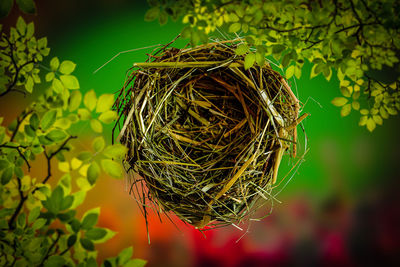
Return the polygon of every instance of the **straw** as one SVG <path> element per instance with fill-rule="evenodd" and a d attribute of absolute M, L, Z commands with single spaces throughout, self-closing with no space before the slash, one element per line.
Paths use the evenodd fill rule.
<path fill-rule="evenodd" d="M 147 62 L 135 63 L 130 70 L 129 78 L 120 92 L 114 107 L 119 113 L 118 123 L 114 129 L 119 132 L 118 139 L 129 148 L 125 161 L 128 171 L 138 173 L 147 188 L 138 193 L 147 219 L 146 209 L 150 200 L 155 206 L 154 210 L 175 213 L 180 219 L 199 228 L 207 226 L 218 227 L 224 225 L 235 225 L 254 212 L 257 207 L 256 202 L 260 199 L 271 199 L 271 188 L 278 178 L 278 171 L 281 160 L 288 149 L 295 157 L 297 137 L 296 127 L 307 115 L 299 116 L 299 102 L 284 78 L 267 63 L 262 66 L 254 66 L 248 70 L 244 69 L 244 57 L 235 55 L 235 50 L 241 39 L 210 43 L 192 48 L 177 49 L 165 46 L 149 54 Z"/>

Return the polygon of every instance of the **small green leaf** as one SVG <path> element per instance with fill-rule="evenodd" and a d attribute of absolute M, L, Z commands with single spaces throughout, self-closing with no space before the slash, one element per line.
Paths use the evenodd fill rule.
<path fill-rule="evenodd" d="M 94 245 L 92 241 L 86 238 L 82 238 L 81 237 L 80 242 L 83 248 L 89 251 L 94 251 Z"/>
<path fill-rule="evenodd" d="M 82 99 L 82 95 L 80 91 L 72 91 L 70 95 L 69 101 L 68 106 L 69 104 L 69 110 L 70 112 L 74 111 L 78 108 L 80 104 Z"/>
<path fill-rule="evenodd" d="M 77 78 L 75 76 L 71 75 L 61 75 L 60 78 L 65 87 L 69 89 L 79 89 L 79 82 Z"/>
<path fill-rule="evenodd" d="M 31 137 L 35 137 L 36 136 L 36 132 L 32 127 L 31 125 L 26 125 L 25 124 L 24 129 L 25 134 Z"/>
<path fill-rule="evenodd" d="M 76 219 L 74 219 L 70 222 L 68 223 L 71 225 L 71 229 L 76 233 L 78 233 L 80 229 L 81 225 L 79 221 Z"/>
<path fill-rule="evenodd" d="M 100 121 L 106 124 L 108 124 L 112 122 L 117 119 L 118 115 L 116 111 L 109 110 L 104 112 L 103 112 L 98 118 Z"/>
<path fill-rule="evenodd" d="M 33 222 L 32 229 L 35 230 L 42 228 L 46 223 L 46 219 L 42 218 L 37 219 L 34 223 Z"/>
<path fill-rule="evenodd" d="M 44 267 L 55 267 L 64 266 L 65 262 L 65 260 L 62 256 L 56 255 L 51 255 L 44 263 Z"/>
<path fill-rule="evenodd" d="M 57 71 L 59 66 L 60 65 L 59 60 L 57 57 L 53 57 L 50 62 L 50 66 L 52 71 Z"/>
<path fill-rule="evenodd" d="M 118 263 L 122 265 L 123 265 L 128 262 L 131 258 L 133 254 L 133 250 L 132 246 L 127 248 L 126 248 L 121 251 L 118 255 Z"/>
<path fill-rule="evenodd" d="M 36 8 L 35 4 L 33 0 L 16 0 L 16 2 L 18 5 L 21 11 L 28 14 L 36 14 Z"/>
<path fill-rule="evenodd" d="M 241 28 L 241 23 L 237 22 L 232 24 L 229 26 L 229 32 L 238 32 Z"/>
<path fill-rule="evenodd" d="M 96 110 L 97 113 L 102 113 L 111 109 L 111 108 L 114 103 L 114 95 L 110 94 L 104 94 L 99 96 L 97 103 Z"/>
<path fill-rule="evenodd" d="M 240 56 L 241 55 L 243 55 L 249 52 L 250 51 L 248 45 L 244 43 L 242 44 L 241 44 L 236 48 L 235 53 Z"/>
<path fill-rule="evenodd" d="M 144 19 L 146 21 L 152 21 L 156 19 L 159 15 L 160 11 L 159 7 L 154 7 L 150 9 L 146 12 Z"/>
<path fill-rule="evenodd" d="M 117 178 L 123 178 L 123 172 L 120 164 L 110 159 L 105 159 L 101 160 L 101 165 L 103 169 L 104 173 L 105 172 L 112 177 Z"/>
<path fill-rule="evenodd" d="M 11 179 L 14 173 L 14 169 L 13 166 L 9 166 L 11 167 L 6 168 L 3 172 L 1 176 L 1 183 L 2 185 L 6 185 Z"/>
<path fill-rule="evenodd" d="M 16 25 L 16 28 L 21 35 L 24 36 L 26 31 L 26 24 L 23 18 L 22 17 L 18 17 Z"/>
<path fill-rule="evenodd" d="M 54 78 L 52 82 L 52 87 L 55 93 L 61 93 L 64 89 L 64 87 L 62 83 L 59 79 L 55 78 Z"/>
<path fill-rule="evenodd" d="M 54 72 L 50 72 L 46 74 L 45 79 L 48 83 L 49 82 L 52 81 L 55 77 L 55 73 Z"/>
<path fill-rule="evenodd" d="M 93 119 L 90 121 L 90 125 L 93 131 L 97 133 L 101 133 L 103 131 L 103 127 L 101 123 L 96 119 Z"/>
<path fill-rule="evenodd" d="M 24 213 L 22 213 L 18 215 L 17 222 L 17 227 L 21 228 L 25 228 L 26 224 L 26 214 Z"/>
<path fill-rule="evenodd" d="M 14 166 L 14 174 L 15 174 L 17 178 L 22 179 L 24 175 L 22 168 L 17 166 Z"/>
<path fill-rule="evenodd" d="M 372 119 L 374 118 L 368 118 L 367 122 L 366 120 L 366 125 L 367 129 L 371 132 L 376 128 L 376 124 L 374 120 Z"/>
<path fill-rule="evenodd" d="M 351 111 L 351 104 L 347 104 L 343 106 L 341 110 L 341 116 L 344 117 L 349 115 Z"/>
<path fill-rule="evenodd" d="M 37 219 L 40 214 L 41 207 L 37 206 L 31 210 L 28 217 L 28 223 L 32 223 L 33 221 Z"/>
<path fill-rule="evenodd" d="M 92 226 L 95 226 L 98 220 L 98 213 L 88 213 L 82 220 L 81 225 L 81 229 L 85 230 L 89 230 L 90 229 L 94 227 Z"/>
<path fill-rule="evenodd" d="M 69 60 L 66 60 L 61 63 L 59 71 L 63 74 L 67 74 L 66 75 L 70 74 L 75 70 L 76 64 Z"/>
<path fill-rule="evenodd" d="M 349 100 L 343 97 L 337 97 L 335 98 L 330 102 L 334 105 L 338 107 L 344 106 L 348 101 Z"/>
<path fill-rule="evenodd" d="M 78 115 L 81 120 L 87 120 L 91 119 L 91 114 L 89 110 L 85 108 L 81 108 L 79 109 L 78 110 Z"/>
<path fill-rule="evenodd" d="M 128 261 L 124 266 L 125 267 L 144 267 L 146 264 L 148 262 L 142 259 L 132 259 Z"/>
<path fill-rule="evenodd" d="M 87 161 L 93 157 L 93 154 L 91 152 L 87 151 L 82 151 L 84 152 L 78 153 L 80 154 L 76 157 L 80 160 L 84 162 L 85 161 Z"/>
<path fill-rule="evenodd" d="M 50 110 L 44 114 L 42 118 L 40 123 L 41 129 L 45 131 L 46 130 L 50 128 L 54 123 L 56 121 L 57 111 L 55 110 Z"/>
<path fill-rule="evenodd" d="M 76 243 L 77 239 L 77 235 L 74 234 L 70 236 L 69 237 L 67 241 L 67 246 L 70 247 L 71 247 Z"/>
<path fill-rule="evenodd" d="M 94 90 L 91 90 L 87 92 L 84 97 L 84 105 L 91 111 L 93 111 L 95 108 L 97 103 L 97 99 L 96 94 Z"/>
<path fill-rule="evenodd" d="M 105 237 L 107 233 L 108 232 L 104 229 L 100 228 L 93 228 L 86 231 L 85 236 L 87 238 L 91 240 L 99 240 Z"/>
<path fill-rule="evenodd" d="M 244 66 L 245 70 L 249 69 L 254 65 L 256 57 L 254 53 L 250 53 L 246 55 L 245 58 Z"/>
<path fill-rule="evenodd" d="M 30 124 L 33 129 L 34 130 L 36 131 L 38 129 L 40 121 L 38 115 L 35 113 L 34 112 L 31 116 L 29 122 L 30 120 Z"/>
<path fill-rule="evenodd" d="M 295 66 L 293 65 L 289 66 L 286 70 L 286 79 L 290 79 L 294 74 L 294 70 Z"/>
<path fill-rule="evenodd" d="M 168 19 L 168 15 L 165 10 L 162 10 L 159 14 L 159 21 L 160 25 L 165 25 L 167 23 Z"/>
<path fill-rule="evenodd" d="M 102 136 L 98 136 L 100 137 L 97 137 L 93 140 L 92 147 L 95 152 L 99 152 L 103 150 L 105 146 L 105 141 L 103 137 Z"/>
<path fill-rule="evenodd" d="M 100 168 L 96 161 L 93 161 L 91 165 L 88 167 L 87 172 L 87 176 L 88 182 L 92 185 L 94 185 L 100 173 Z"/>
<path fill-rule="evenodd" d="M 9 161 L 1 159 L 0 162 L 0 171 L 5 169 L 5 168 L 9 166 Z"/>
<path fill-rule="evenodd" d="M 120 144 L 113 144 L 115 145 L 106 146 L 108 147 L 104 150 L 103 155 L 109 158 L 120 159 L 126 154 L 127 150 L 127 149 L 124 145 Z"/>
<path fill-rule="evenodd" d="M 62 130 L 57 129 L 50 131 L 46 136 L 46 137 L 55 142 L 58 142 L 64 140 L 67 136 L 67 134 Z"/>
<path fill-rule="evenodd" d="M 69 195 L 65 197 L 61 203 L 60 209 L 61 211 L 70 208 L 73 203 L 74 199 L 73 196 Z"/>

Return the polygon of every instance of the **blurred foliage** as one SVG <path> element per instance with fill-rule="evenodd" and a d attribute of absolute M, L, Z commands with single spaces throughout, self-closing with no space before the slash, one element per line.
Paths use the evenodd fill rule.
<path fill-rule="evenodd" d="M 94 187 L 102 171 L 114 178 L 122 178 L 123 170 L 120 162 L 127 149 L 120 144 L 108 145 L 102 134 L 104 124 L 109 124 L 117 118 L 116 112 L 111 110 L 114 100 L 113 94 L 104 94 L 97 97 L 93 89 L 82 96 L 78 79 L 73 74 L 76 64 L 68 60 L 61 61 L 56 57 L 52 58 L 48 67 L 40 63 L 50 52 L 46 38 L 38 39 L 34 37 L 34 26 L 32 22 L 28 24 L 20 17 L 15 28 L 11 27 L 10 34 L 1 33 L 0 98 L 12 92 L 27 94 L 32 92 L 37 84 L 41 83 L 40 70 L 47 70 L 44 80 L 49 84 L 43 92 L 8 126 L 2 126 L 3 118 L 0 119 L 0 266 L 97 266 L 95 244 L 104 242 L 113 237 L 116 233 L 106 228 L 96 227 L 99 215 L 99 208 L 87 211 L 80 219 L 76 215 L 76 208 L 83 203 L 87 192 Z M 101 266 L 143 266 L 145 261 L 138 259 L 131 259 L 133 248 L 127 248 L 116 257 L 105 260 Z M 73 126 L 84 126 L 85 122 L 89 124 L 93 135 L 98 135 L 92 142 L 91 149 L 84 151 L 78 146 L 79 128 Z M 45 169 L 45 177 L 30 177 L 30 170 L 37 167 Z M 57 167 L 63 175 L 54 175 Z M 51 179 L 56 180 L 53 187 L 49 183 Z"/>
<path fill-rule="evenodd" d="M 399 56 L 400 52 L 400 2 L 395 0 L 376 1 L 372 0 L 322 0 L 318 1 L 308 0 L 248 0 L 244 1 L 228 0 L 198 0 L 188 1 L 148 0 L 150 8 L 145 15 L 145 20 L 159 20 L 160 24 L 165 24 L 170 16 L 173 20 L 180 18 L 185 25 L 181 33 L 184 38 L 188 38 L 192 45 L 208 41 L 208 35 L 221 29 L 245 38 L 242 45 L 237 48 L 236 52 L 239 56 L 246 54 L 245 69 L 249 68 L 254 64 L 262 65 L 266 56 L 271 56 L 280 61 L 280 67 L 285 68 L 286 78 L 300 78 L 305 59 L 313 64 L 311 78 L 321 74 L 329 81 L 334 71 L 340 82 L 340 89 L 343 96 L 332 100 L 333 104 L 341 108 L 341 116 L 348 116 L 352 110 L 361 112 L 360 125 L 371 131 L 391 115 L 397 115 L 400 108 L 399 92 L 400 74 Z"/>
<path fill-rule="evenodd" d="M 33 0 L 17 0 L 15 1 L 18 6 L 20 10 L 27 14 L 36 14 L 36 6 Z M 0 19 L 6 17 L 10 12 L 14 4 L 14 0 L 1 0 L 0 3 Z"/>

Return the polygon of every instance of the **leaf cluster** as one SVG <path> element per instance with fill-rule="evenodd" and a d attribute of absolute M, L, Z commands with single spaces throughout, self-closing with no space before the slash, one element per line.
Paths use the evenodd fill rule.
<path fill-rule="evenodd" d="M 305 60 L 312 64 L 311 79 L 321 74 L 329 81 L 335 72 L 341 84 L 340 88 L 345 87 L 351 92 L 350 87 L 359 86 L 359 95 L 354 106 L 345 105 L 341 112 L 342 116 L 348 115 L 351 110 L 361 111 L 365 109 L 381 118 L 375 120 L 371 116 L 367 119 L 371 123 L 365 124 L 365 115 L 361 113 L 360 125 L 372 130 L 390 115 L 397 115 L 400 108 L 398 97 L 400 78 L 399 52 L 400 48 L 400 5 L 398 1 L 390 0 L 379 1 L 367 0 L 304 1 L 298 0 L 275 0 L 271 1 L 255 0 L 240 1 L 222 0 L 198 1 L 176 1 L 154 0 L 148 2 L 151 7 L 144 17 L 148 20 L 156 19 L 161 13 L 165 12 L 174 18 L 181 17 L 185 26 L 181 33 L 182 37 L 189 39 L 192 45 L 208 41 L 208 34 L 222 29 L 234 35 L 228 38 L 245 37 L 244 44 L 236 49 L 237 55 L 246 55 L 245 67 L 249 68 L 254 64 L 263 65 L 266 56 L 274 57 L 285 71 L 285 78 L 300 77 Z M 374 120 L 375 124 L 370 119 Z"/>
<path fill-rule="evenodd" d="M 37 64 L 49 53 L 46 38 L 37 39 L 33 36 L 34 30 L 33 22 L 27 24 L 19 17 L 16 28 L 11 28 L 9 36 L 3 33 L 1 45 L 5 48 L 1 54 L 2 79 L 4 79 L 1 96 L 16 90 L 30 93 L 39 82 L 46 81 L 47 88 L 8 126 L 1 125 L 4 119 L 0 117 L 0 266 L 97 266 L 96 258 L 97 254 L 95 244 L 102 243 L 113 237 L 116 233 L 106 228 L 97 227 L 99 208 L 88 211 L 80 218 L 76 216 L 76 208 L 82 204 L 88 191 L 92 189 L 101 173 L 104 172 L 114 178 L 123 178 L 121 160 L 127 149 L 120 144 L 107 144 L 102 134 L 104 125 L 112 123 L 116 118 L 116 112 L 111 110 L 114 99 L 113 94 L 103 94 L 99 96 L 92 90 L 82 95 L 78 78 L 73 73 L 77 65 L 69 60 L 60 61 L 57 57 L 51 58 L 49 67 Z M 145 261 L 132 258 L 132 248 L 128 248 L 115 257 L 104 261 L 103 266 L 143 266 Z M 96 135 L 90 148 L 86 150 L 79 148 L 80 131 L 74 126 L 87 124 L 92 134 Z M 31 177 L 30 170 L 37 167 L 45 169 L 44 177 Z M 39 69 L 47 71 L 44 79 L 39 76 Z M 64 173 L 60 176 L 54 174 L 56 166 Z M 43 160 L 43 166 L 38 166 L 37 159 Z M 50 180 L 54 180 L 55 187 L 50 185 Z"/>

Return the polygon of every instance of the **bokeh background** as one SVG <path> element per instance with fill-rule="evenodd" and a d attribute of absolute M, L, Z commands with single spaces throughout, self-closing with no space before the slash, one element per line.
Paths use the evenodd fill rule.
<path fill-rule="evenodd" d="M 241 226 L 243 231 L 230 227 L 204 232 L 205 236 L 190 226 L 185 225 L 172 215 L 172 222 L 161 216 L 162 222 L 154 213 L 149 216 L 150 245 L 148 243 L 145 221 L 136 205 L 134 198 L 128 194 L 126 181 L 112 179 L 106 176 L 100 178 L 95 188 L 89 192 L 85 203 L 78 212 L 101 206 L 100 224 L 119 233 L 105 245 L 99 245 L 99 259 L 117 255 L 122 248 L 133 245 L 135 256 L 148 260 L 148 266 L 386 266 L 399 264 L 400 250 L 400 168 L 399 116 L 387 120 L 372 133 L 358 126 L 359 113 L 353 111 L 349 117 L 341 118 L 338 109 L 329 102 L 340 94 L 339 84 L 334 74 L 330 83 L 320 76 L 309 80 L 310 66 L 305 64 L 301 80 L 290 80 L 291 85 L 297 88 L 297 96 L 305 104 L 303 111 L 312 115 L 303 123 L 307 137 L 309 150 L 295 175 L 286 177 L 279 190 L 283 189 L 277 197 L 281 203 L 274 202 L 272 214 L 261 221 Z M 26 21 L 34 21 L 36 26 L 36 36 L 47 36 L 52 56 L 58 56 L 61 60 L 70 59 L 78 64 L 75 73 L 78 78 L 83 92 L 93 89 L 98 93 L 114 93 L 122 87 L 126 71 L 133 63 L 145 60 L 147 50 L 139 50 L 121 54 L 95 74 L 93 72 L 119 52 L 160 44 L 168 43 L 181 32 L 182 24 L 170 21 L 164 26 L 142 20 L 148 5 L 143 1 L 107 0 L 37 0 L 38 15 L 34 16 L 23 15 Z M 13 95 L 1 103 L 1 113 L 8 121 L 30 101 L 31 97 L 23 98 L 19 95 Z M 15 7 L 8 18 L 0 22 L 6 25 L 14 25 L 20 13 Z M 280 173 L 282 177 L 288 172 L 295 160 L 287 159 L 281 166 Z M 81 141 L 82 146 L 89 146 L 93 137 L 85 135 L 85 128 L 81 128 Z M 258 214 L 263 217 L 271 210 L 267 207 Z M 111 141 L 111 127 L 106 134 Z M 184 41 L 179 41 L 177 45 L 183 46 Z"/>

